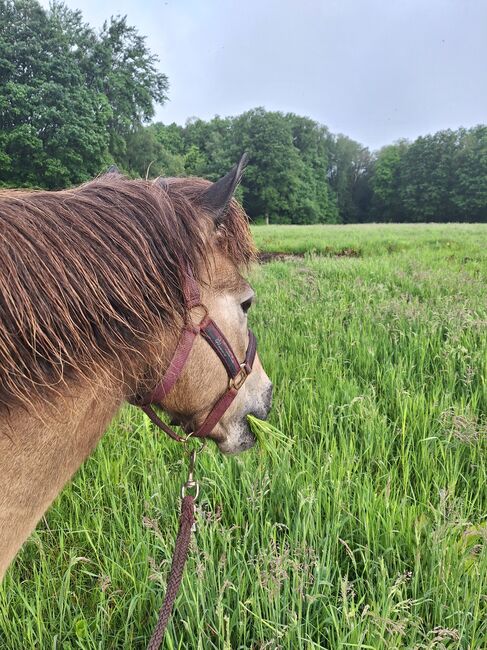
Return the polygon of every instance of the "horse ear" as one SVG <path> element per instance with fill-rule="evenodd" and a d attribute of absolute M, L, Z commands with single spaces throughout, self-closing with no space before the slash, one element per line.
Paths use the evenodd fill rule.
<path fill-rule="evenodd" d="M 248 161 L 248 155 L 244 153 L 237 164 L 223 177 L 214 183 L 207 189 L 203 193 L 200 198 L 202 204 L 212 215 L 216 226 L 220 225 L 224 220 L 227 209 L 230 202 L 237 187 L 241 180 L 244 171 Z"/>

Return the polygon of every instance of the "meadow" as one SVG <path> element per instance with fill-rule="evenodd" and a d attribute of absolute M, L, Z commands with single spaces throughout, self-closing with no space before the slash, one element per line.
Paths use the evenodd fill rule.
<path fill-rule="evenodd" d="M 270 423 L 280 435 L 238 457 L 224 457 L 212 446 L 198 458 L 197 475 L 201 482 L 197 529 L 175 612 L 163 648 L 196 650 L 431 649 L 487 649 L 487 225 L 371 225 L 363 226 L 255 226 L 254 233 L 258 246 L 270 255 L 250 273 L 258 297 L 250 315 L 263 362 L 276 387 Z M 177 527 L 177 504 L 181 485 L 186 477 L 186 461 L 179 446 L 154 430 L 145 416 L 129 406 L 122 411 L 95 451 L 55 502 L 10 569 L 0 591 L 0 649 L 144 649 L 161 603 Z"/>

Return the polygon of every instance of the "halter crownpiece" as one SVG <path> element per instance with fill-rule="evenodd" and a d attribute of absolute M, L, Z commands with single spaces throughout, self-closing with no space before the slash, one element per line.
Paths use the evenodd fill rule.
<path fill-rule="evenodd" d="M 226 338 L 216 324 L 209 316 L 206 306 L 201 303 L 200 289 L 192 274 L 188 273 L 184 277 L 183 288 L 185 305 L 187 313 L 196 307 L 203 307 L 204 315 L 199 324 L 186 323 L 183 329 L 176 348 L 168 367 L 162 379 L 152 391 L 140 398 L 133 398 L 130 402 L 143 410 L 155 425 L 176 441 L 185 442 L 188 437 L 194 437 L 203 438 L 209 435 L 221 419 L 237 395 L 239 390 L 252 370 L 256 354 L 257 341 L 252 331 L 248 330 L 249 341 L 244 361 L 240 363 Z M 229 379 L 228 388 L 215 403 L 202 425 L 185 437 L 181 436 L 159 418 L 151 405 L 160 404 L 173 388 L 184 369 L 195 340 L 200 334 L 217 355 L 226 370 Z"/>

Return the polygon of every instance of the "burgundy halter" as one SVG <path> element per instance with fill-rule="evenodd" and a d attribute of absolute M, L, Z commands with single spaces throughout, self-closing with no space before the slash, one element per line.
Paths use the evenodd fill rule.
<path fill-rule="evenodd" d="M 175 440 L 183 442 L 189 437 L 205 437 L 209 435 L 231 404 L 250 373 L 255 359 L 257 341 L 252 331 L 248 329 L 249 341 L 244 362 L 239 362 L 226 338 L 216 324 L 209 316 L 206 306 L 201 303 L 199 286 L 192 275 L 188 274 L 185 278 L 183 286 L 184 297 L 187 314 L 196 307 L 203 307 L 205 314 L 199 324 L 194 325 L 190 322 L 186 322 L 175 351 L 167 369 L 162 379 L 154 389 L 140 399 L 136 398 L 130 400 L 132 404 L 140 407 L 157 426 Z M 201 426 L 186 437 L 182 437 L 178 434 L 159 418 L 153 409 L 152 404 L 160 404 L 173 388 L 182 372 L 191 351 L 195 339 L 198 334 L 202 336 L 218 356 L 226 370 L 229 380 L 228 388 L 216 402 Z"/>

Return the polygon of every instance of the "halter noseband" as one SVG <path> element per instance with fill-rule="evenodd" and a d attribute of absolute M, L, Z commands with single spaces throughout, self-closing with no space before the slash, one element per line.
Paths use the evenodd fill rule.
<path fill-rule="evenodd" d="M 198 437 L 202 438 L 208 436 L 220 420 L 235 398 L 251 371 L 255 359 L 257 342 L 252 330 L 248 330 L 249 341 L 244 362 L 239 362 L 226 338 L 216 324 L 209 316 L 206 306 L 201 303 L 199 286 L 192 275 L 188 274 L 184 278 L 183 288 L 185 304 L 187 314 L 196 307 L 202 307 L 205 313 L 199 324 L 195 325 L 189 322 L 185 324 L 175 351 L 164 376 L 154 389 L 141 398 L 135 398 L 129 401 L 139 407 L 146 413 L 153 423 L 175 440 L 183 443 L 187 438 L 179 435 L 157 416 L 152 407 L 154 403 L 160 404 L 173 388 L 181 374 L 190 354 L 196 336 L 201 335 L 215 352 L 225 368 L 229 379 L 228 388 L 216 402 L 203 423 L 197 430 L 190 433 L 187 437 Z"/>

